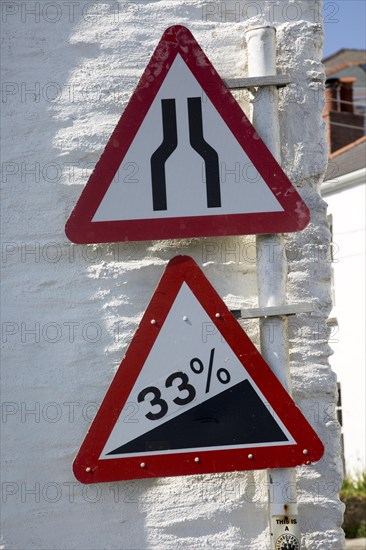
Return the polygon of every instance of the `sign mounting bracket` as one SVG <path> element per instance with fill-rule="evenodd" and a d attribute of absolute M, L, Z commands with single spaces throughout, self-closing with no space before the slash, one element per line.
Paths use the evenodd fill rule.
<path fill-rule="evenodd" d="M 312 303 L 302 303 L 300 304 L 289 304 L 278 306 L 274 306 L 254 308 L 249 308 L 241 310 L 230 310 L 236 319 L 241 319 L 260 318 L 265 317 L 288 316 L 294 315 L 302 313 L 311 313 L 314 311 L 314 307 Z"/>
<path fill-rule="evenodd" d="M 292 82 L 289 75 L 283 74 L 277 74 L 275 75 L 265 76 L 261 76 L 238 78 L 224 78 L 224 82 L 228 89 L 232 90 L 239 89 L 243 89 L 257 87 L 272 86 L 276 86 L 277 88 L 281 88 L 286 86 Z"/>

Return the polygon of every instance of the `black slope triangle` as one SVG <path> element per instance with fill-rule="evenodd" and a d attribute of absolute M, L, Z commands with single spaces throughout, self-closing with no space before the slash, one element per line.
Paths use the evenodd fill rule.
<path fill-rule="evenodd" d="M 116 455 L 129 453 L 209 447 L 289 441 L 248 380 L 245 380 L 189 410 L 108 453 L 108 455 Z"/>

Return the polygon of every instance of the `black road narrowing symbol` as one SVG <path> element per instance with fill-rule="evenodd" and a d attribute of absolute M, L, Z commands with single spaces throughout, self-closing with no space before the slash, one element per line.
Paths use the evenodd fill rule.
<path fill-rule="evenodd" d="M 203 158 L 205 165 L 207 204 L 207 208 L 221 207 L 220 177 L 219 168 L 219 158 L 215 149 L 208 144 L 204 138 L 203 131 L 202 102 L 200 97 L 187 98 L 190 146 Z M 163 134 L 163 140 L 161 144 L 151 157 L 152 197 L 153 195 L 153 210 L 167 210 L 166 176 L 165 171 L 165 164 L 167 160 L 175 150 L 178 144 L 176 110 L 175 99 L 161 99 Z"/>
<path fill-rule="evenodd" d="M 207 203 L 208 208 L 217 207 L 221 206 L 220 184 L 219 167 L 219 160 L 217 152 L 206 142 L 203 136 L 202 106 L 200 97 L 187 98 L 188 108 L 189 127 L 190 139 L 190 143 L 193 149 L 204 159 L 205 165 L 206 181 Z"/>
<path fill-rule="evenodd" d="M 152 191 L 153 197 L 153 207 L 154 211 L 161 210 L 167 210 L 166 180 L 165 171 L 165 165 L 166 161 L 171 155 L 176 148 L 178 143 L 177 134 L 176 112 L 175 99 L 161 99 L 163 130 L 163 141 L 156 151 L 152 154 L 151 161 Z"/>

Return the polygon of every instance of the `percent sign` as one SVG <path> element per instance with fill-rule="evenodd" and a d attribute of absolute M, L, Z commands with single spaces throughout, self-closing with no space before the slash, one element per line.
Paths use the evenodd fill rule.
<path fill-rule="evenodd" d="M 208 370 L 206 382 L 206 387 L 205 391 L 206 395 L 209 392 L 210 388 L 214 360 L 215 348 L 212 348 L 210 354 Z M 198 358 L 193 358 L 190 362 L 190 367 L 192 371 L 196 374 L 202 374 L 205 368 L 203 362 Z M 216 376 L 220 383 L 225 384 L 229 383 L 231 379 L 230 374 L 226 368 L 221 368 L 216 371 Z"/>

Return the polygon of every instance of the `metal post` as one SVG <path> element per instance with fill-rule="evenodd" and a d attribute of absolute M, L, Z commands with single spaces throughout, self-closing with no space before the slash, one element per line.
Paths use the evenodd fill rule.
<path fill-rule="evenodd" d="M 300 533 L 297 507 L 295 470 L 287 468 L 282 469 L 273 469 L 268 471 L 270 529 L 271 539 L 271 549 L 282 548 L 281 543 L 291 543 L 293 548 L 300 548 Z M 258 307 L 281 306 L 285 304 L 286 296 L 287 264 L 284 249 L 284 239 L 281 234 L 257 236 L 257 265 Z M 284 387 L 290 392 L 289 360 L 288 351 L 287 320 L 285 316 L 275 316 L 260 320 L 261 344 L 261 354 Z M 278 162 L 281 163 L 280 134 L 278 116 L 278 102 L 277 87 L 267 86 L 260 89 L 253 103 L 253 124 L 261 137 Z M 255 77 L 276 75 L 276 33 L 274 28 L 269 26 L 249 29 L 246 34 L 248 57 L 248 77 Z"/>

